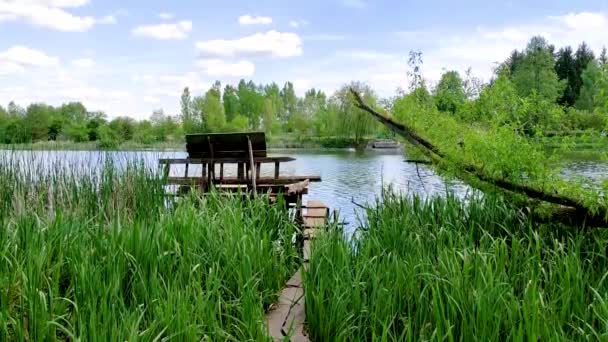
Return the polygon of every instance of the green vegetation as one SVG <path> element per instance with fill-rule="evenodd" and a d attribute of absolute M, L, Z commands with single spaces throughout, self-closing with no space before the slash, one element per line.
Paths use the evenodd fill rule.
<path fill-rule="evenodd" d="M 30 164 L 11 157 L 0 162 L 0 305 L 0 340 L 105 340 L 109 341 L 144 340 L 220 340 L 225 341 L 268 340 L 264 322 L 265 312 L 299 263 L 297 250 L 291 241 L 297 230 L 285 211 L 262 200 L 252 200 L 234 197 L 229 199 L 212 194 L 203 198 L 193 196 L 179 201 L 168 201 L 164 195 L 163 180 L 140 164 L 132 162 L 123 169 L 109 162 L 102 170 L 92 170 L 87 174 L 77 174 L 66 168 L 43 164 L 42 169 L 27 169 Z"/>
<path fill-rule="evenodd" d="M 429 92 L 424 83 L 412 84 L 412 91 L 394 100 L 392 111 L 396 120 L 404 123 L 435 145 L 446 157 L 441 162 L 440 169 L 474 183 L 483 178 L 502 180 L 542 192 L 561 196 L 580 204 L 594 214 L 607 215 L 608 201 L 602 194 L 608 184 L 604 183 L 604 188 L 590 188 L 577 181 L 565 181 L 560 174 L 560 165 L 576 146 L 594 148 L 605 144 L 605 130 L 608 116 L 608 97 L 604 97 L 608 84 L 608 66 L 600 60 L 596 60 L 584 43 L 572 58 L 566 58 L 569 49 L 561 49 L 555 62 L 554 48 L 542 38 L 534 37 L 523 52 L 514 52 L 508 60 L 497 68 L 495 79 L 479 91 L 479 96 L 473 99 L 466 100 L 462 90 L 465 86 L 476 82 L 460 81 L 457 74 L 446 72 L 435 95 Z M 605 150 L 595 149 L 594 154 L 605 155 Z M 590 71 L 600 74 L 593 77 L 586 77 Z M 580 95 L 566 94 L 569 89 Z M 588 108 L 578 107 L 580 103 L 586 103 Z M 585 145 L 584 141 L 595 141 L 592 145 Z M 593 98 L 592 105 L 584 97 Z M 476 172 L 462 172 L 465 168 Z M 566 95 L 575 97 L 565 99 Z M 575 107 L 568 107 L 571 102 Z"/>
<path fill-rule="evenodd" d="M 331 231 L 318 238 L 313 245 L 309 271 L 305 275 L 306 306 L 309 329 L 314 340 L 351 341 L 381 340 L 386 341 L 440 340 L 487 341 L 518 340 L 537 341 L 560 340 L 603 340 L 607 337 L 608 294 L 606 245 L 608 241 L 608 232 L 604 230 L 587 231 L 555 225 L 536 225 L 519 210 L 497 197 L 469 198 L 465 201 L 452 197 L 423 201 L 416 197 L 407 199 L 387 195 L 382 204 L 369 211 L 366 223 L 358 229 L 355 239 L 345 239 L 339 231 Z"/>
<path fill-rule="evenodd" d="M 72 103 L 54 107 L 43 104 L 32 104 L 24 109 L 11 102 L 6 109 L 0 107 L 0 144 L 27 144 L 41 142 L 43 146 L 74 146 L 69 142 L 88 147 L 108 149 L 125 148 L 133 146 L 182 146 L 185 133 L 263 130 L 270 136 L 289 137 L 289 141 L 303 141 L 306 147 L 309 142 L 320 141 L 315 146 L 344 147 L 344 142 L 349 142 L 347 148 L 363 144 L 368 138 L 382 135 L 384 131 L 366 114 L 355 107 L 346 85 L 329 98 L 321 91 L 311 89 L 302 97 L 296 96 L 292 83 L 288 82 L 282 89 L 277 84 L 259 85 L 241 80 L 237 88 L 227 84 L 222 92 L 219 81 L 202 96 L 192 96 L 188 88 L 184 89 L 181 99 L 181 114 L 176 116 L 168 116 L 161 110 L 156 110 L 148 120 L 136 121 L 128 117 L 118 117 L 109 121 L 104 113 L 90 112 L 80 103 Z M 353 83 L 348 85 L 359 89 L 370 103 L 375 103 L 379 100 L 373 90 L 364 84 Z"/>

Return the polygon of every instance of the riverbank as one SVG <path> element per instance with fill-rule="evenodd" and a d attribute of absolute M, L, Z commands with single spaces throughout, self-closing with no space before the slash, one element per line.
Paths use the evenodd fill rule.
<path fill-rule="evenodd" d="M 606 160 L 608 157 L 608 139 L 606 136 L 595 133 L 587 133 L 574 136 L 556 136 L 543 138 L 539 140 L 548 152 L 555 152 L 567 159 L 580 160 Z"/>
<path fill-rule="evenodd" d="M 107 146 L 102 146 L 97 142 L 46 141 L 39 141 L 39 142 L 24 144 L 4 145 L 0 144 L 0 149 L 11 150 L 72 150 L 76 151 L 81 150 L 107 150 L 130 151 L 185 151 L 185 141 L 158 142 L 147 144 L 140 143 L 133 141 L 128 141 Z M 331 149 L 335 150 L 364 148 L 373 137 L 357 140 L 352 138 L 342 137 L 324 137 L 302 136 L 284 135 L 282 136 L 267 136 L 267 148 L 277 150 L 299 150 L 322 149 Z"/>

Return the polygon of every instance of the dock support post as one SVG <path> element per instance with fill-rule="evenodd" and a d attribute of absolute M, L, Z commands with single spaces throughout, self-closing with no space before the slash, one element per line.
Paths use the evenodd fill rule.
<path fill-rule="evenodd" d="M 279 179 L 279 178 L 280 163 L 279 162 L 275 162 L 275 168 L 274 177 L 275 179 Z"/>
<path fill-rule="evenodd" d="M 248 135 L 247 139 L 248 141 L 248 145 L 250 164 L 249 162 L 251 169 L 252 167 L 251 173 L 251 177 L 253 189 L 253 193 L 254 197 L 257 197 L 256 175 L 256 165 L 254 164 L 254 160 L 252 147 L 251 140 Z"/>
<path fill-rule="evenodd" d="M 237 168 L 238 166 L 237 175 L 239 180 L 243 180 L 244 178 L 244 163 L 239 162 Z"/>

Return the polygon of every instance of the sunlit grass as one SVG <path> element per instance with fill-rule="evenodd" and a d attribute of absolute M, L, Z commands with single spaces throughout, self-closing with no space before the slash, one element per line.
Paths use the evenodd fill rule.
<path fill-rule="evenodd" d="M 394 340 L 399 341 L 428 340 L 498 341 L 511 340 L 543 341 L 554 340 L 603 340 L 608 338 L 608 259 L 606 251 L 608 232 L 603 230 L 583 231 L 555 225 L 537 226 L 518 210 L 497 198 L 471 199 L 466 203 L 451 197 L 426 201 L 388 196 L 382 206 L 368 212 L 368 220 L 355 241 L 346 240 L 338 231 L 327 233 L 314 242 L 309 272 L 305 276 L 307 318 L 311 334 L 316 341 Z"/>
<path fill-rule="evenodd" d="M 0 340 L 66 340 L 101 341 L 166 340 L 268 340 L 264 319 L 265 312 L 298 264 L 299 256 L 292 240 L 297 228 L 290 220 L 286 212 L 262 199 L 227 198 L 214 194 L 202 198 L 193 196 L 176 202 L 164 196 L 163 183 L 156 172 L 135 161 L 119 166 L 108 161 L 101 170 L 84 173 L 57 166 L 49 171 L 28 167 L 27 162 L 5 159 L 0 165 Z"/>

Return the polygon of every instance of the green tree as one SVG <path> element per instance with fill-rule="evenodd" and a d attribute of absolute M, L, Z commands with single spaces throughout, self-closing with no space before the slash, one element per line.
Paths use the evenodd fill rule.
<path fill-rule="evenodd" d="M 479 99 L 475 102 L 474 109 L 460 115 L 471 121 L 489 121 L 494 120 L 502 124 L 511 122 L 515 122 L 519 120 L 518 111 L 521 102 L 514 84 L 506 74 L 501 74 L 492 84 L 485 88 L 480 94 Z"/>
<path fill-rule="evenodd" d="M 578 97 L 577 85 L 579 76 L 577 72 L 577 67 L 572 48 L 568 46 L 559 50 L 555 65 L 555 69 L 559 79 L 563 81 L 565 85 L 564 90 L 558 101 L 560 104 L 570 106 L 574 105 Z"/>
<path fill-rule="evenodd" d="M 281 90 L 277 84 L 273 82 L 272 84 L 264 86 L 264 96 L 269 103 L 267 105 L 265 102 L 264 115 L 264 124 L 265 130 L 269 130 L 273 132 L 279 131 L 282 123 L 283 123 L 282 119 L 286 116 L 282 113 L 284 110 L 283 100 L 281 96 Z"/>
<path fill-rule="evenodd" d="M 193 133 L 198 130 L 200 125 L 194 114 L 194 105 L 191 97 L 189 88 L 185 87 L 182 93 L 181 98 L 181 113 L 182 125 L 185 133 Z"/>
<path fill-rule="evenodd" d="M 353 82 L 343 86 L 333 95 L 330 101 L 337 105 L 340 123 L 338 127 L 338 134 L 342 136 L 353 138 L 356 145 L 359 145 L 365 141 L 366 136 L 378 132 L 378 126 L 375 120 L 369 114 L 355 106 L 355 101 L 350 91 L 351 88 L 358 92 L 367 103 L 373 106 L 377 105 L 377 97 L 373 90 L 366 84 L 359 82 Z"/>
<path fill-rule="evenodd" d="M 513 80 L 519 95 L 523 97 L 527 97 L 537 93 L 539 99 L 547 100 L 551 102 L 555 102 L 562 90 L 562 86 L 555 71 L 555 62 L 552 53 L 552 49 L 544 38 L 540 37 L 534 37 L 528 44 L 524 56 L 514 72 L 513 76 Z"/>
<path fill-rule="evenodd" d="M 599 62 L 602 67 L 608 66 L 608 53 L 606 47 L 604 46 L 602 50 L 599 58 Z"/>
<path fill-rule="evenodd" d="M 202 112 L 205 114 L 207 130 L 214 132 L 218 132 L 223 130 L 226 124 L 226 120 L 224 111 L 224 107 L 222 106 L 221 99 L 220 89 L 221 86 L 218 80 L 214 86 L 207 91 L 202 102 Z"/>
<path fill-rule="evenodd" d="M 525 56 L 524 53 L 520 53 L 519 51 L 515 50 L 514 50 L 504 63 L 504 70 L 506 70 L 507 71 L 509 75 L 514 75 L 516 70 L 518 69 Z"/>
<path fill-rule="evenodd" d="M 89 141 L 96 141 L 100 139 L 100 132 L 99 134 L 100 127 L 107 124 L 106 115 L 102 112 L 95 112 L 91 113 L 91 117 L 86 125 L 88 138 Z"/>
<path fill-rule="evenodd" d="M 276 110 L 275 103 L 269 98 L 265 98 L 264 102 L 263 123 L 264 131 L 267 133 L 272 133 L 273 127 L 275 120 Z"/>
<path fill-rule="evenodd" d="M 602 85 L 605 71 L 600 66 L 597 62 L 593 60 L 588 65 L 581 75 L 582 80 L 582 84 L 579 98 L 576 104 L 578 108 L 592 112 L 598 107 L 602 107 L 602 104 L 597 102 L 601 100 Z"/>
<path fill-rule="evenodd" d="M 144 120 L 138 122 L 134 124 L 133 140 L 139 143 L 144 144 L 151 144 L 156 141 L 154 134 L 153 125 L 149 120 Z"/>
<path fill-rule="evenodd" d="M 575 64 L 576 76 L 573 83 L 573 90 L 576 94 L 578 99 L 581 89 L 583 83 L 582 76 L 583 73 L 590 63 L 596 59 L 593 52 L 584 41 L 578 48 L 575 54 Z"/>
<path fill-rule="evenodd" d="M 461 77 L 456 71 L 449 71 L 443 74 L 435 90 L 435 103 L 440 111 L 456 113 L 458 110 L 467 100 Z"/>
<path fill-rule="evenodd" d="M 264 96 L 259 92 L 257 87 L 252 81 L 246 82 L 242 79 L 239 83 L 237 91 L 241 110 L 240 114 L 248 118 L 250 129 L 258 129 L 261 123 L 262 115 L 264 108 Z"/>
<path fill-rule="evenodd" d="M 23 123 L 31 141 L 45 141 L 49 140 L 49 129 L 53 116 L 54 109 L 48 105 L 37 103 L 35 104 L 30 104 L 27 108 Z"/>
<path fill-rule="evenodd" d="M 283 105 L 283 109 L 279 118 L 283 123 L 290 121 L 291 117 L 295 115 L 297 111 L 298 99 L 292 82 L 286 82 L 283 88 L 280 93 L 281 98 Z"/>
<path fill-rule="evenodd" d="M 225 115 L 228 122 L 232 121 L 240 112 L 240 106 L 239 99 L 237 93 L 237 89 L 232 86 L 227 84 L 224 89 L 223 98 L 223 102 Z"/>
<path fill-rule="evenodd" d="M 236 115 L 230 123 L 229 125 L 231 130 L 238 132 L 242 132 L 247 130 L 249 125 L 249 121 L 245 116 L 241 115 Z"/>
<path fill-rule="evenodd" d="M 118 137 L 120 142 L 128 141 L 133 139 L 135 131 L 135 122 L 132 118 L 128 117 L 117 117 L 111 121 L 108 125 L 111 130 L 115 132 Z"/>

